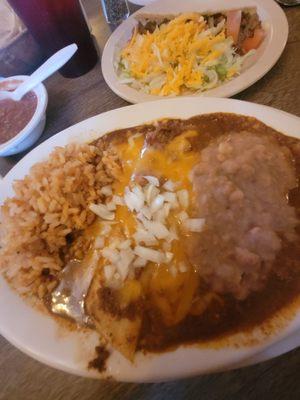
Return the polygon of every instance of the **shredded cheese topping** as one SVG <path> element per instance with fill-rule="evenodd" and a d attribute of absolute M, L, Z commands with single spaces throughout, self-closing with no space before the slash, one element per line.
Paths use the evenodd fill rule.
<path fill-rule="evenodd" d="M 135 28 L 132 38 L 120 52 L 117 62 L 117 70 L 122 83 L 130 84 L 134 88 L 150 94 L 163 96 L 178 95 L 187 91 L 203 91 L 217 86 L 223 82 L 230 79 L 239 73 L 245 56 L 241 57 L 235 51 L 232 38 L 225 35 L 225 18 L 216 27 L 210 26 L 199 13 L 184 13 L 168 22 L 156 27 L 153 33 L 147 32 L 142 34 Z"/>

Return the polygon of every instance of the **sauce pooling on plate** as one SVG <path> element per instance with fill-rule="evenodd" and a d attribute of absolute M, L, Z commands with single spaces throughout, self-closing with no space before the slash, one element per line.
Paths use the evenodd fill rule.
<path fill-rule="evenodd" d="M 66 256 L 75 266 L 74 254 L 81 254 L 81 279 L 68 282 L 69 297 L 78 304 L 84 299 L 84 310 L 94 323 L 98 332 L 131 361 L 136 350 L 160 352 L 185 344 L 217 341 L 239 332 L 248 332 L 266 321 L 295 300 L 300 292 L 299 237 L 299 203 L 295 200 L 299 191 L 299 144 L 297 139 L 286 137 L 254 119 L 238 115 L 217 113 L 194 117 L 188 120 L 162 120 L 152 124 L 110 133 L 92 144 L 106 155 L 110 150 L 119 164 L 114 164 L 114 180 L 100 189 L 101 203 L 91 204 L 90 208 L 98 217 L 93 224 L 69 240 Z M 73 302 L 66 304 L 65 298 L 57 297 L 55 291 L 52 295 L 52 312 L 81 321 L 73 312 Z M 85 284 L 86 271 L 94 268 L 90 254 L 93 249 L 98 255 L 98 264 L 90 286 Z M 66 281 L 60 280 L 60 285 L 66 286 Z"/>
<path fill-rule="evenodd" d="M 254 118 L 228 113 L 215 113 L 195 116 L 187 120 L 166 119 L 110 133 L 89 144 L 72 143 L 64 148 L 57 148 L 47 161 L 35 166 L 25 179 L 15 184 L 16 195 L 1 206 L 1 234 L 0 265 L 8 282 L 23 294 L 38 297 L 54 313 L 94 327 L 105 341 L 132 362 L 137 351 L 156 352 L 171 350 L 181 345 L 198 344 L 220 348 L 228 345 L 251 346 L 283 328 L 294 316 L 300 300 L 300 185 L 300 139 L 283 135 Z M 102 361 L 103 351 L 98 351 L 98 361 Z"/>
<path fill-rule="evenodd" d="M 32 118 L 37 107 L 37 97 L 33 91 L 28 92 L 30 93 L 25 94 L 21 100 L 17 102 L 10 99 L 4 99 L 0 101 L 0 145 L 8 141 L 18 134 L 22 130 L 23 130 Z M 5 90 L 9 89 L 2 84 L 0 86 L 0 90 Z"/>

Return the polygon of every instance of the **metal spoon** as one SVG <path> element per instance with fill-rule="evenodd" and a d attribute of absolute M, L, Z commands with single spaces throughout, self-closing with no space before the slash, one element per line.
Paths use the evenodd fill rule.
<path fill-rule="evenodd" d="M 19 101 L 24 95 L 51 75 L 63 66 L 74 54 L 78 48 L 76 44 L 71 44 L 62 49 L 57 52 L 52 56 L 34 72 L 13 91 L 0 91 L 0 100 L 6 99 L 10 99 L 15 101 Z"/>

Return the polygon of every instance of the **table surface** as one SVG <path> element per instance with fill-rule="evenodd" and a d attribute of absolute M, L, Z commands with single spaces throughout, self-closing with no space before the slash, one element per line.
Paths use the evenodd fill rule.
<path fill-rule="evenodd" d="M 300 399 L 300 348 L 275 359 L 253 366 L 234 371 L 209 375 L 170 383 L 138 385 L 104 382 L 76 377 L 45 366 L 23 354 L 0 336 L 0 399 L 44 400 L 77 399 L 83 400 L 120 399 L 150 400 L 167 399 L 200 399 L 205 400 L 224 399 L 281 399 Z M 49 104 L 47 112 L 47 124 L 41 141 L 78 122 L 100 113 L 129 104 L 112 92 L 104 82 L 99 61 L 98 65 L 89 73 L 75 80 L 68 80 L 56 74 L 47 80 L 46 84 L 49 96 Z M 300 116 L 300 7 L 284 8 L 289 22 L 290 31 L 287 45 L 280 59 L 270 72 L 258 82 L 235 97 L 241 99 L 274 107 Z M 103 17 L 100 7 L 100 0 L 84 0 L 83 3 L 101 52 L 111 32 Z M 25 154 L 0 159 L 0 174 L 5 175 Z"/>

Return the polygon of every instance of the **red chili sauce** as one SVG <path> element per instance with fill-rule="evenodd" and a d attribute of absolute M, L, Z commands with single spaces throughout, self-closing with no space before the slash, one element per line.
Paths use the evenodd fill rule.
<path fill-rule="evenodd" d="M 18 134 L 29 122 L 32 118 L 35 111 L 37 107 L 37 97 L 33 91 L 29 91 L 21 100 L 17 102 L 9 99 L 0 100 L 0 145 L 8 141 Z M 7 82 L 0 83 L 0 90 L 13 90 L 17 85 L 21 81 L 15 81 L 9 82 L 5 81 Z"/>

